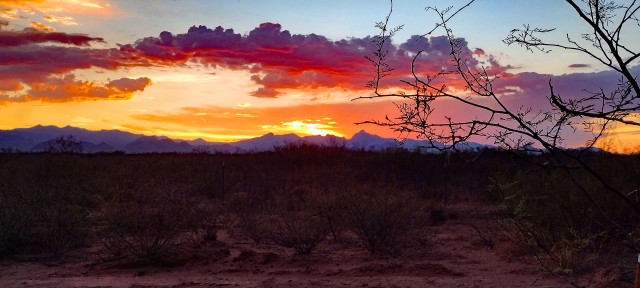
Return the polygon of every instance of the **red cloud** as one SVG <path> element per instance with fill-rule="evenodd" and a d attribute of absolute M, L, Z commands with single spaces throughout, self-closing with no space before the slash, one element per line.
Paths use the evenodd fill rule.
<path fill-rule="evenodd" d="M 4 79 L 0 79 L 0 91 L 16 91 L 20 90 L 24 88 L 19 82 Z"/>
<path fill-rule="evenodd" d="M 103 42 L 102 38 L 83 35 L 41 31 L 33 28 L 26 28 L 20 31 L 6 30 L 0 30 L 0 80 L 0 96 L 3 91 L 20 91 L 11 98 L 5 95 L 1 100 L 8 101 L 22 101 L 30 99 L 50 99 L 50 101 L 64 101 L 103 98 L 109 99 L 109 97 L 98 97 L 90 93 L 81 97 L 75 92 L 82 91 L 80 87 L 84 86 L 93 93 L 97 91 L 89 89 L 86 83 L 81 85 L 77 83 L 66 88 L 70 89 L 58 89 L 52 92 L 46 88 L 51 84 L 58 84 L 55 79 L 69 79 L 60 77 L 68 74 L 77 69 L 85 69 L 94 67 L 112 70 L 125 66 L 142 65 L 125 52 L 115 49 L 94 49 L 87 47 L 92 42 Z M 26 93 L 22 91 L 26 85 L 33 89 Z M 115 91 L 105 91 L 105 95 L 114 95 Z M 54 45 L 41 45 L 44 44 L 66 44 L 74 46 Z M 53 94 L 48 96 L 41 94 L 46 91 Z M 70 91 L 69 95 L 60 95 L 65 91 Z"/>
<path fill-rule="evenodd" d="M 65 90 L 48 91 L 47 85 L 77 69 L 97 68 L 113 70 L 123 67 L 156 65 L 160 66 L 187 65 L 192 62 L 236 70 L 246 70 L 254 74 L 250 79 L 260 86 L 252 95 L 256 97 L 277 97 L 283 94 L 283 89 L 309 89 L 338 87 L 351 90 L 367 89 L 365 84 L 374 77 L 373 67 L 363 56 L 372 54 L 376 47 L 372 41 L 374 37 L 352 38 L 333 41 L 323 36 L 314 34 L 304 35 L 292 34 L 275 23 L 263 23 L 245 35 L 220 27 L 210 29 L 205 26 L 192 26 L 185 34 L 160 33 L 158 37 L 149 37 L 141 39 L 132 44 L 120 45 L 120 49 L 94 49 L 87 47 L 90 43 L 103 41 L 102 38 L 83 35 L 41 31 L 30 28 L 20 31 L 0 30 L 0 91 L 18 91 L 33 88 L 29 94 L 24 94 L 21 99 L 57 99 L 74 100 L 91 99 L 97 97 L 75 97 L 71 88 L 68 97 L 58 94 Z M 386 62 L 396 70 L 381 83 L 386 87 L 400 87 L 402 80 L 412 81 L 411 68 L 413 57 L 421 52 L 415 63 L 415 71 L 423 76 L 452 68 L 450 56 L 451 50 L 449 40 L 446 36 L 429 37 L 414 36 L 397 46 L 387 43 L 384 49 L 388 51 Z M 502 65 L 480 48 L 470 49 L 465 39 L 459 39 L 458 48 L 470 67 L 485 66 L 489 74 L 503 76 L 493 85 L 497 94 L 522 95 L 547 95 L 549 76 L 532 73 L 511 74 L 505 73 L 510 67 Z M 142 80 L 124 79 L 101 87 L 105 89 L 118 89 L 122 92 L 141 91 L 138 87 L 147 86 Z M 437 81 L 451 87 L 464 87 L 463 82 L 457 77 L 441 76 Z M 520 103 L 531 103 L 533 98 L 519 98 Z M 535 97 L 536 105 L 546 101 L 545 97 Z M 73 45 L 73 47 L 56 45 L 43 45 L 48 43 Z M 566 83 L 569 87 L 578 89 L 574 84 Z M 106 96 L 97 99 L 112 99 Z M 47 98 L 46 93 L 54 93 Z"/>
<path fill-rule="evenodd" d="M 52 77 L 41 83 L 34 84 L 25 96 L 16 98 L 2 97 L 0 99 L 9 102 L 31 101 L 38 100 L 45 102 L 61 102 L 97 100 L 123 100 L 130 99 L 135 92 L 144 90 L 151 82 L 150 78 L 142 77 L 137 79 L 123 78 L 111 81 L 108 84 L 76 80 L 74 75 L 70 74 L 60 78 Z"/>
<path fill-rule="evenodd" d="M 336 87 L 356 90 L 365 89 L 365 85 L 374 75 L 372 65 L 362 56 L 369 55 L 377 48 L 370 37 L 345 39 L 338 41 L 332 41 L 323 36 L 314 34 L 304 35 L 293 34 L 274 23 L 263 23 L 245 35 L 237 34 L 233 30 L 220 27 L 211 30 L 205 26 L 192 26 L 187 33 L 174 35 L 166 31 L 155 37 L 144 38 L 133 44 L 121 46 L 121 51 L 134 53 L 159 65 L 180 64 L 191 61 L 232 69 L 245 69 L 257 74 L 250 78 L 262 87 L 252 94 L 257 97 L 276 97 L 281 94 L 278 89 L 303 88 Z M 392 86 L 400 84 L 399 79 L 410 80 L 410 72 L 411 62 L 418 51 L 423 51 L 416 61 L 416 68 L 423 73 L 435 73 L 451 66 L 449 55 L 451 51 L 449 40 L 444 36 L 428 38 L 415 36 L 397 47 L 388 42 L 384 49 L 389 51 L 387 61 L 390 66 L 399 69 L 385 82 Z M 467 42 L 461 39 L 460 46 L 463 56 L 467 56 L 472 66 L 479 64 L 472 54 L 486 56 L 477 50 L 473 51 L 467 47 Z M 493 67 L 495 73 L 500 73 L 505 70 L 494 60 L 486 65 Z"/>
<path fill-rule="evenodd" d="M 292 34 L 275 23 L 263 23 L 245 36 L 221 27 L 210 29 L 205 26 L 193 26 L 186 33 L 174 35 L 165 31 L 158 36 L 140 39 L 133 44 L 121 45 L 119 49 L 93 49 L 86 46 L 93 42 L 103 42 L 102 38 L 84 35 L 42 31 L 30 28 L 19 31 L 0 30 L 0 78 L 4 81 L 0 91 L 16 91 L 17 87 L 29 86 L 34 87 L 77 69 L 98 68 L 113 70 L 123 67 L 156 65 L 160 66 L 185 65 L 193 62 L 236 70 L 247 70 L 254 74 L 250 79 L 261 86 L 251 94 L 257 97 L 277 97 L 283 94 L 282 89 L 337 87 L 353 90 L 366 89 L 366 84 L 374 75 L 371 64 L 363 56 L 370 55 L 376 48 L 372 37 L 354 38 L 332 41 L 323 36 L 314 34 L 304 35 Z M 387 61 L 390 66 L 398 69 L 384 81 L 385 86 L 401 86 L 400 80 L 411 80 L 411 62 L 418 51 L 423 51 L 416 61 L 416 70 L 422 73 L 434 73 L 451 67 L 449 41 L 445 36 L 426 38 L 415 36 L 397 47 L 388 42 L 384 48 L 389 51 Z M 460 47 L 462 53 L 470 59 L 470 65 L 478 65 L 477 60 L 471 56 L 479 50 L 472 51 L 462 38 Z M 493 73 L 501 73 L 505 69 L 487 55 Z M 454 79 L 442 76 L 440 81 L 455 85 Z M 46 43 L 69 44 L 75 47 L 41 45 Z M 84 99 L 71 97 L 63 99 Z"/>

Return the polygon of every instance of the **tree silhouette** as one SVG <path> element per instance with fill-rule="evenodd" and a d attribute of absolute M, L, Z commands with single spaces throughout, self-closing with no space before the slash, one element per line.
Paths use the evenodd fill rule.
<path fill-rule="evenodd" d="M 83 144 L 80 140 L 76 139 L 73 135 L 69 135 L 65 136 L 59 136 L 54 139 L 54 143 L 50 144 L 47 150 L 48 152 L 61 153 L 82 153 L 84 149 Z"/>
<path fill-rule="evenodd" d="M 566 133 L 575 131 L 574 125 L 581 124 L 594 134 L 587 142 L 587 148 L 593 147 L 611 125 L 618 123 L 640 126 L 640 122 L 629 118 L 634 113 L 640 113 L 640 91 L 637 80 L 638 75 L 632 75 L 628 67 L 639 57 L 640 53 L 633 50 L 629 44 L 623 42 L 622 33 L 640 33 L 640 23 L 636 14 L 640 6 L 634 2 L 626 6 L 612 1 L 592 0 L 579 2 L 566 0 L 594 33 L 581 35 L 583 42 L 589 43 L 592 48 L 567 36 L 568 44 L 547 43 L 536 36 L 555 30 L 551 29 L 532 28 L 526 24 L 524 29 L 514 29 L 504 41 L 507 45 L 518 44 L 530 50 L 548 51 L 549 46 L 580 52 L 595 59 L 621 75 L 620 82 L 614 90 L 591 93 L 579 99 L 566 99 L 555 93 L 553 83 L 549 80 L 549 95 L 546 95 L 552 108 L 546 111 L 535 111 L 529 107 L 510 108 L 494 90 L 493 84 L 499 76 L 489 74 L 484 66 L 473 66 L 462 49 L 463 39 L 455 37 L 448 21 L 475 1 L 471 1 L 455 11 L 450 7 L 443 10 L 433 7 L 425 9 L 436 13 L 439 21 L 433 29 L 421 37 L 427 37 L 436 31 L 443 30 L 449 42 L 453 70 L 444 69 L 431 75 L 415 70 L 423 50 L 413 56 L 411 81 L 401 80 L 413 93 L 384 93 L 380 82 L 394 70 L 386 61 L 387 52 L 383 47 L 402 26 L 389 29 L 388 24 L 392 9 L 386 19 L 376 25 L 382 32 L 373 39 L 378 48 L 371 56 L 366 57 L 375 67 L 375 78 L 367 84 L 374 90 L 374 95 L 361 97 L 355 99 L 386 98 L 401 98 L 404 102 L 396 104 L 401 115 L 394 118 L 387 117 L 383 120 L 364 121 L 357 124 L 371 123 L 389 127 L 403 135 L 411 134 L 443 145 L 432 145 L 439 150 L 457 150 L 458 144 L 475 137 L 488 138 L 504 149 L 531 151 L 534 145 L 540 146 L 555 156 L 554 161 L 546 164 L 558 167 L 579 167 L 587 170 L 612 193 L 623 200 L 640 214 L 640 204 L 630 199 L 625 193 L 614 188 L 583 161 L 580 154 L 574 155 L 561 147 Z M 436 118 L 434 107 L 443 99 L 455 100 L 459 108 L 479 116 L 471 120 L 459 120 L 449 116 Z M 464 91 L 453 89 L 439 79 L 444 78 L 450 79 L 455 78 L 464 82 Z M 622 28 L 635 30 L 630 32 Z"/>
<path fill-rule="evenodd" d="M 548 52 L 552 48 L 573 51 L 596 60 L 606 68 L 616 72 L 620 79 L 616 87 L 610 90 L 601 87 L 597 92 L 585 92 L 584 96 L 576 98 L 564 97 L 556 92 L 553 81 L 549 81 L 549 90 L 546 96 L 550 109 L 537 111 L 530 107 L 521 106 L 513 109 L 493 87 L 499 75 L 492 75 L 489 67 L 483 66 L 464 50 L 464 40 L 455 36 L 449 23 L 454 16 L 460 17 L 461 12 L 472 4 L 472 0 L 457 9 L 450 7 L 442 10 L 434 7 L 425 8 L 437 16 L 438 21 L 432 29 L 420 37 L 428 37 L 440 30 L 448 39 L 452 66 L 433 73 L 419 70 L 423 50 L 415 53 L 411 66 L 412 79 L 400 81 L 406 85 L 405 91 L 388 93 L 380 80 L 391 75 L 395 67 L 389 65 L 384 47 L 402 26 L 392 28 L 388 26 L 393 7 L 393 0 L 390 11 L 385 20 L 375 25 L 381 32 L 373 39 L 378 49 L 370 56 L 365 57 L 374 66 L 375 76 L 367 85 L 373 89 L 373 95 L 354 99 L 388 98 L 401 100 L 396 105 L 400 114 L 396 117 L 386 116 L 384 120 L 363 121 L 357 124 L 374 124 L 389 127 L 404 137 L 412 135 L 429 140 L 434 148 L 446 151 L 459 149 L 459 144 L 474 138 L 484 138 L 492 141 L 501 148 L 515 152 L 542 153 L 547 156 L 539 165 L 543 168 L 560 169 L 578 188 L 591 205 L 583 211 L 596 211 L 608 224 L 617 235 L 631 234 L 640 222 L 640 202 L 630 197 L 639 190 L 622 190 L 600 174 L 585 159 L 587 152 L 616 124 L 640 126 L 640 122 L 632 117 L 640 112 L 640 89 L 638 85 L 638 75 L 634 75 L 630 68 L 640 57 L 640 48 L 632 46 L 634 35 L 640 35 L 640 22 L 638 15 L 640 5 L 637 1 L 565 0 L 591 32 L 576 36 L 567 34 L 566 43 L 547 42 L 543 39 L 545 34 L 555 30 L 524 25 L 522 29 L 513 29 L 503 41 L 507 45 L 519 45 L 530 51 Z M 595 200 L 591 181 L 578 180 L 577 174 L 586 173 L 603 188 L 600 192 L 623 203 L 631 213 L 624 218 L 612 216 L 611 210 Z M 567 135 L 581 126 L 591 133 L 585 149 L 577 152 L 565 149 L 561 146 Z M 446 115 L 442 116 L 435 113 L 437 106 L 445 100 L 455 103 L 455 108 L 475 117 L 464 119 Z M 453 89 L 447 84 L 451 81 L 463 82 L 464 89 Z M 640 243 L 631 239 L 632 248 L 638 252 Z"/>

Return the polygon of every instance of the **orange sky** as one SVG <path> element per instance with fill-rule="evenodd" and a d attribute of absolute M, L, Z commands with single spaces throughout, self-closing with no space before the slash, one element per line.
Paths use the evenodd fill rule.
<path fill-rule="evenodd" d="M 259 136 L 271 132 L 278 134 L 295 133 L 299 135 L 330 134 L 347 137 L 362 129 L 386 137 L 399 136 L 387 128 L 353 123 L 396 116 L 398 112 L 392 101 L 352 100 L 373 93 L 365 84 L 375 76 L 372 67 L 363 57 L 372 53 L 373 22 L 386 15 L 386 0 L 364 9 L 354 3 L 313 7 L 319 11 L 302 10 L 299 2 L 280 0 L 269 8 L 256 1 L 238 2 L 239 7 L 215 1 L 157 1 L 152 5 L 136 1 L 96 0 L 42 0 L 16 1 L 0 0 L 0 92 L 0 130 L 39 125 L 75 126 L 93 130 L 113 129 L 185 139 L 203 138 L 210 141 L 231 141 Z M 483 6 L 460 16 L 464 40 L 461 47 L 471 62 L 484 67 L 496 75 L 506 75 L 495 86 L 513 106 L 545 107 L 549 78 L 565 86 L 564 93 L 570 95 L 582 93 L 579 83 L 609 81 L 611 76 L 581 56 L 562 54 L 537 54 L 534 62 L 528 52 L 501 45 L 491 33 L 475 33 L 464 20 L 491 12 L 491 7 Z M 434 73 L 451 65 L 447 38 L 440 36 L 419 39 L 410 35 L 421 31 L 414 30 L 393 41 L 387 61 L 397 70 L 383 83 L 395 91 L 409 77 L 412 57 L 419 50 L 424 50 L 421 61 L 416 62 L 416 70 L 424 74 Z M 617 126 L 605 140 L 612 149 L 633 149 L 640 141 L 638 128 Z M 306 25 L 324 19 L 326 13 L 342 13 L 345 23 L 370 22 L 360 30 L 345 28 L 346 34 L 340 35 L 330 26 Z M 444 116 L 470 117 L 473 110 L 463 110 L 445 102 L 439 112 Z M 399 4 L 397 19 L 411 19 L 412 6 L 425 5 L 413 0 L 406 4 Z M 527 14 L 517 5 L 504 5 L 499 8 L 532 21 L 535 6 Z M 504 25 L 506 32 L 519 18 L 510 16 L 490 25 Z M 582 146 L 585 137 L 581 135 L 568 137 L 567 146 Z M 455 90 L 458 80 L 450 78 L 441 80 Z M 567 31 L 574 31 L 572 20 L 563 20 Z M 303 15 L 306 19 L 296 19 L 293 10 Z"/>

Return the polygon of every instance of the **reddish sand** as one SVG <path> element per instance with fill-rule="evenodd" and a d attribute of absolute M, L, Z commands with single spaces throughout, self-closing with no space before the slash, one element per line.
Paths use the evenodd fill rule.
<path fill-rule="evenodd" d="M 535 262 L 522 257 L 510 261 L 498 253 L 499 247 L 490 249 L 480 244 L 480 237 L 469 224 L 478 221 L 474 212 L 466 208 L 455 208 L 457 217 L 449 220 L 443 225 L 431 227 L 425 234 L 428 239 L 420 244 L 418 240 L 405 256 L 379 258 L 372 255 L 354 243 L 348 245 L 328 240 L 321 243 L 311 255 L 294 255 L 293 250 L 273 245 L 255 245 L 249 241 L 230 238 L 224 231 L 219 231 L 219 243 L 209 243 L 203 249 L 213 256 L 217 250 L 219 256 L 194 260 L 178 267 L 166 268 L 149 267 L 135 268 L 117 268 L 99 261 L 92 253 L 82 253 L 65 260 L 29 262 L 10 260 L 0 260 L 0 287 L 233 287 L 570 287 L 566 281 L 541 272 Z"/>

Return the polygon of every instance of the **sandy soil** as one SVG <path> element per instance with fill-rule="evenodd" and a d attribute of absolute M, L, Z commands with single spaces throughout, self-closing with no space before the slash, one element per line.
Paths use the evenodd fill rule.
<path fill-rule="evenodd" d="M 79 253 L 64 261 L 30 261 L 0 260 L 0 287 L 255 287 L 571 287 L 565 281 L 540 272 L 534 261 L 521 257 L 515 260 L 500 255 L 498 245 L 492 250 L 480 244 L 480 237 L 470 225 L 479 220 L 474 211 L 464 207 L 453 208 L 458 216 L 439 226 L 430 227 L 425 242 L 415 241 L 408 255 L 382 258 L 374 256 L 356 245 L 326 240 L 310 255 L 295 255 L 291 249 L 270 245 L 255 245 L 249 241 L 233 239 L 223 231 L 219 231 L 219 243 L 207 243 L 208 255 L 219 255 L 195 260 L 178 267 L 166 268 L 150 267 L 124 268 L 102 263 L 90 252 Z"/>

